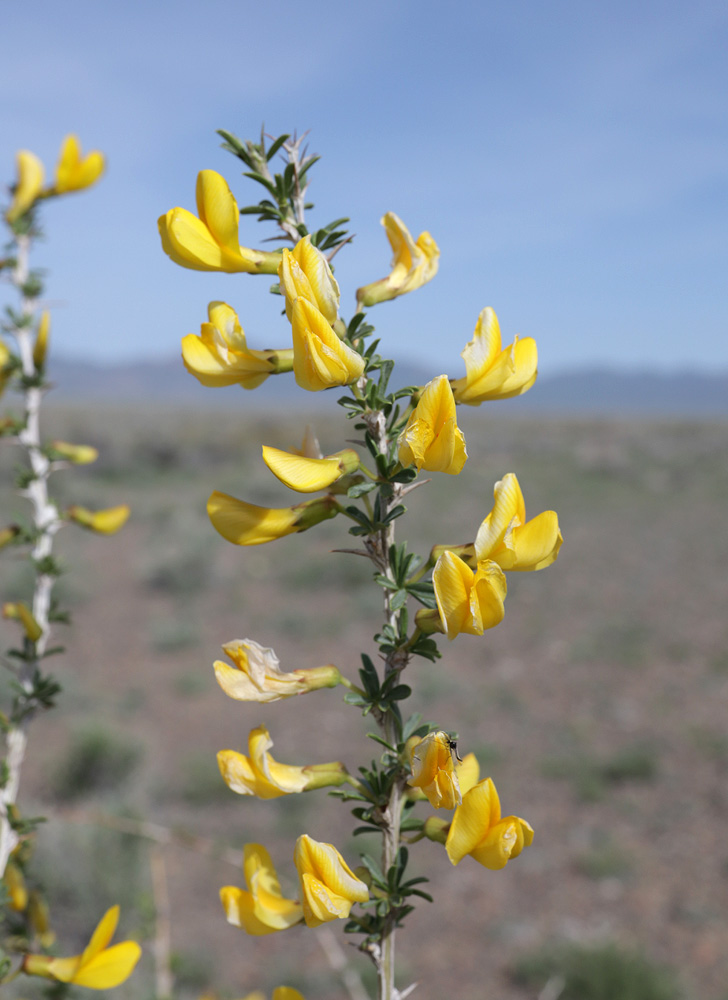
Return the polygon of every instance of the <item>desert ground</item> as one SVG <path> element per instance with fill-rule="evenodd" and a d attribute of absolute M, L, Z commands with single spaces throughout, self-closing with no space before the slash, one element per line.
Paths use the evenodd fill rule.
<path fill-rule="evenodd" d="M 413 494 L 399 533 L 423 554 L 436 542 L 469 542 L 491 506 L 493 483 L 509 470 L 518 473 L 530 516 L 549 508 L 558 511 L 565 541 L 557 564 L 540 573 L 510 574 L 505 622 L 482 637 L 441 638 L 439 662 L 416 661 L 408 668 L 412 709 L 459 736 L 460 753 L 473 751 L 497 785 L 505 812 L 524 816 L 536 830 L 534 845 L 500 872 L 486 870 L 469 858 L 454 869 L 441 846 L 424 840 L 411 848 L 411 871 L 428 876 L 435 903 L 422 902 L 398 936 L 398 983 L 420 982 L 413 997 L 520 1000 L 562 996 L 564 977 L 542 960 L 567 946 L 586 956 L 640 956 L 648 970 L 643 988 L 579 994 L 586 1000 L 728 1000 L 728 531 L 728 423 L 508 417 L 505 402 L 463 414 L 470 459 L 460 477 L 433 474 L 432 483 Z M 24 812 L 49 816 L 38 836 L 38 871 L 49 897 L 61 954 L 76 953 L 107 906 L 122 904 L 120 935 L 140 939 L 145 954 L 133 979 L 112 994 L 119 1000 L 154 997 L 152 856 L 168 882 L 176 998 L 237 997 L 283 984 L 296 986 L 308 1000 L 350 996 L 335 967 L 342 953 L 369 986 L 372 971 L 336 925 L 252 938 L 226 923 L 217 897 L 221 885 L 243 885 L 241 872 L 224 854 L 252 841 L 265 843 L 276 862 L 284 891 L 295 895 L 294 842 L 300 832 L 336 844 L 353 867 L 359 850 L 376 851 L 372 838 L 350 836 L 354 823 L 346 807 L 322 791 L 265 802 L 233 795 L 219 776 L 214 754 L 222 748 L 245 750 L 248 730 L 263 722 L 269 727 L 277 760 L 294 764 L 341 760 L 352 770 L 378 752 L 357 709 L 342 703 L 341 688 L 265 706 L 233 702 L 216 686 L 212 666 L 223 642 L 247 636 L 276 649 L 285 670 L 333 662 L 352 679 L 381 622 L 381 593 L 365 560 L 330 552 L 351 544 L 342 518 L 265 546 L 238 549 L 221 539 L 209 525 L 204 504 L 213 488 L 271 507 L 297 502 L 260 461 L 260 445 L 299 446 L 302 420 L 293 413 L 257 413 L 254 393 L 231 392 L 227 411 L 47 407 L 47 436 L 98 446 L 102 456 L 94 467 L 60 472 L 53 481 L 59 501 L 97 507 L 129 502 L 133 515 L 121 535 L 105 539 L 69 525 L 58 537 L 58 551 L 67 570 L 57 589 L 74 622 L 54 634 L 67 648 L 51 664 L 64 689 L 58 709 L 34 722 L 20 798 Z M 333 400 L 313 421 L 327 454 L 355 435 Z M 3 524 L 23 515 L 24 503 L 8 485 L 19 456 L 11 444 L 1 443 Z M 23 599 L 29 579 L 21 558 L 2 552 L 1 600 Z M 151 840 L 116 828 L 144 830 L 147 822 L 169 830 L 169 844 L 150 853 Z M 8 998 L 40 996 L 21 980 L 7 990 Z M 2 622 L 4 648 L 14 639 L 13 623 Z"/>

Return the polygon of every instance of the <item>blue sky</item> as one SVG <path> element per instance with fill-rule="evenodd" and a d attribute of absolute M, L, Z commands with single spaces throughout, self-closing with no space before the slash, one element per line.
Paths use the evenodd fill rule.
<path fill-rule="evenodd" d="M 0 177 L 12 181 L 15 149 L 28 147 L 52 169 L 63 135 L 76 131 L 85 148 L 100 148 L 108 155 L 109 171 L 97 188 L 47 204 L 43 214 L 47 237 L 34 260 L 50 269 L 46 296 L 53 309 L 54 350 L 106 361 L 175 354 L 182 335 L 198 331 L 209 299 L 225 299 L 238 311 L 252 347 L 286 346 L 291 336 L 265 278 L 186 271 L 172 264 L 160 250 L 155 218 L 176 204 L 192 209 L 197 170 L 210 167 L 224 174 L 241 204 L 257 198 L 256 187 L 240 176 L 239 162 L 219 148 L 216 127 L 255 137 L 263 120 L 270 132 L 311 129 L 310 146 L 323 157 L 312 173 L 313 223 L 348 214 L 357 239 L 336 258 L 344 315 L 351 314 L 355 287 L 386 275 L 391 254 L 378 218 L 387 210 L 395 210 L 415 234 L 428 228 L 442 249 L 439 275 L 427 287 L 369 312 L 390 354 L 420 359 L 453 376 L 463 373 L 459 354 L 485 304 L 497 310 L 506 342 L 516 333 L 538 339 L 541 373 L 600 364 L 627 369 L 728 369 L 728 59 L 728 8 L 717 2 L 513 2 L 441 4 L 427 0 L 292 3 L 127 1 L 121 4 L 73 0 L 64 4 L 30 1 L 3 7 L 5 47 L 0 64 Z M 241 220 L 241 243 L 252 246 L 270 232 L 250 218 Z"/>

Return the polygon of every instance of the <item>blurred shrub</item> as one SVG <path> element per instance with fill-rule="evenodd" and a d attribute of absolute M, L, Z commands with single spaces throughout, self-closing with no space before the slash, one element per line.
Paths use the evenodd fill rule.
<path fill-rule="evenodd" d="M 639 743 L 620 749 L 610 756 L 602 759 L 596 758 L 586 753 L 577 751 L 566 757 L 556 757 L 544 760 L 541 772 L 548 777 L 567 779 L 571 782 L 578 797 L 584 801 L 597 801 L 603 798 L 609 787 L 631 781 L 649 782 L 656 778 L 658 769 L 658 755 L 654 747 Z"/>
<path fill-rule="evenodd" d="M 60 800 L 74 800 L 88 795 L 114 791 L 130 776 L 142 757 L 141 747 L 101 726 L 92 726 L 73 734 L 65 755 L 58 763 L 53 774 L 52 783 L 53 792 Z"/>
<path fill-rule="evenodd" d="M 622 950 L 613 945 L 592 946 L 564 945 L 556 948 L 548 947 L 520 957 L 511 970 L 515 983 L 541 991 L 550 980 L 553 984 L 552 995 L 560 1000 L 679 1000 L 681 995 L 671 969 L 652 962 L 636 952 Z"/>

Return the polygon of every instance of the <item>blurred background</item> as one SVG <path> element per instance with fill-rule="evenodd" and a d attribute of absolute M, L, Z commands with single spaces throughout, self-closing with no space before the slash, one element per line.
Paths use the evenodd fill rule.
<path fill-rule="evenodd" d="M 414 545 L 468 541 L 491 506 L 493 482 L 515 470 L 531 514 L 557 509 L 566 540 L 559 560 L 547 573 L 510 578 L 506 620 L 486 636 L 442 643 L 443 661 L 415 666 L 413 707 L 459 736 L 498 785 L 505 811 L 525 816 L 538 831 L 533 847 L 499 874 L 466 862 L 454 870 L 437 844 L 413 851 L 415 867 L 432 878 L 435 903 L 422 905 L 399 938 L 400 983 L 419 978 L 423 996 L 615 1000 L 728 999 L 728 853 L 723 832 L 728 811 L 728 647 L 725 510 L 728 397 L 725 7 L 718 4 L 459 4 L 280 5 L 152 3 L 36 3 L 2 10 L 7 47 L 0 68 L 0 163 L 10 184 L 18 147 L 36 151 L 51 173 L 65 133 L 108 155 L 108 173 L 95 189 L 48 204 L 35 264 L 48 267 L 47 302 L 53 313 L 47 434 L 100 447 L 98 465 L 55 479 L 60 501 L 99 506 L 130 502 L 133 518 L 117 540 L 64 531 L 57 543 L 70 571 L 60 585 L 76 619 L 55 669 L 65 688 L 60 710 L 38 723 L 23 781 L 25 810 L 50 816 L 39 838 L 39 860 L 65 954 L 73 953 L 106 907 L 119 901 L 124 933 L 148 940 L 155 926 L 148 840 L 119 829 L 149 820 L 176 832 L 164 853 L 172 911 L 177 995 L 236 997 L 286 982 L 321 1000 L 343 995 L 318 934 L 301 929 L 254 940 L 224 923 L 217 896 L 221 884 L 242 884 L 239 868 L 211 855 L 260 839 L 268 845 L 287 889 L 293 890 L 292 842 L 301 831 L 337 844 L 350 861 L 370 845 L 350 838 L 348 813 L 319 792 L 263 804 L 234 797 L 216 772 L 217 749 L 244 749 L 249 728 L 265 722 L 281 761 L 360 761 L 365 727 L 334 691 L 269 707 L 233 704 L 216 687 L 211 667 L 222 642 L 247 635 L 275 648 L 285 669 L 334 661 L 352 676 L 379 623 L 378 596 L 359 561 L 329 552 L 345 539 L 337 520 L 271 546 L 238 550 L 215 535 L 204 512 L 212 488 L 275 507 L 293 501 L 260 463 L 260 445 L 297 446 L 304 420 L 315 424 L 327 453 L 351 434 L 331 394 L 307 395 L 282 377 L 253 392 L 203 389 L 181 368 L 179 337 L 199 330 L 209 299 L 225 299 L 238 311 L 252 347 L 286 346 L 289 332 L 264 278 L 185 271 L 169 262 L 160 249 L 155 218 L 177 204 L 192 210 L 198 169 L 218 169 L 243 204 L 259 197 L 213 131 L 224 127 L 243 137 L 311 129 L 313 223 L 350 214 L 356 238 L 336 259 L 344 317 L 352 313 L 355 288 L 388 273 L 390 252 L 378 217 L 396 210 L 415 235 L 427 228 L 441 247 L 440 273 L 430 285 L 369 312 L 405 383 L 464 372 L 459 355 L 483 306 L 496 308 L 506 344 L 517 334 L 538 339 L 540 380 L 526 396 L 461 414 L 471 460 L 457 481 L 441 476 L 412 497 Z M 114 997 L 152 996 L 154 964 L 148 947 L 139 972 Z M 22 564 L 4 556 L 1 599 L 28 586 Z M 248 217 L 241 221 L 241 243 L 256 246 L 271 233 Z M 6 484 L 1 496 L 5 521 L 20 515 L 24 506 Z M 4 485 L 18 457 L 7 444 L 0 451 Z"/>

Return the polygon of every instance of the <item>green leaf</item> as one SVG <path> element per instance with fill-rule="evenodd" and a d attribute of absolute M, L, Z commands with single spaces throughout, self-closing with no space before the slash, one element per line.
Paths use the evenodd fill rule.
<path fill-rule="evenodd" d="M 347 498 L 356 499 L 371 492 L 376 489 L 377 483 L 370 481 L 356 484 L 350 487 L 347 492 Z"/>
<path fill-rule="evenodd" d="M 285 134 L 278 137 L 272 144 L 266 153 L 266 160 L 270 161 L 289 138 L 289 134 Z"/>

